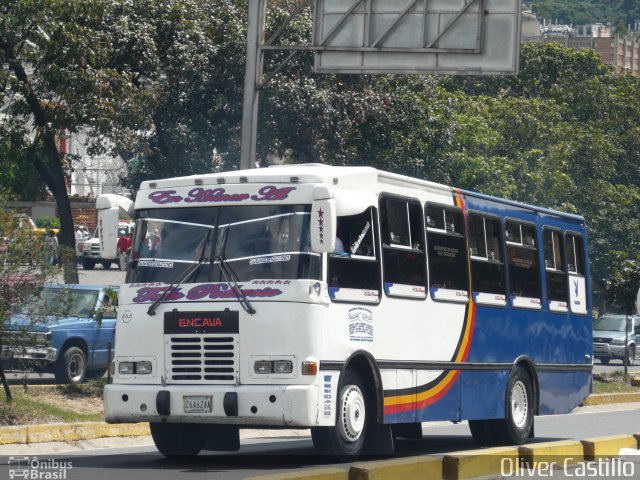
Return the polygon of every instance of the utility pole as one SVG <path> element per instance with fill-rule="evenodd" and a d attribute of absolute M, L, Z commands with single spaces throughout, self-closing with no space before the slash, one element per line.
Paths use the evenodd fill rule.
<path fill-rule="evenodd" d="M 266 0 L 248 0 L 248 14 L 246 56 L 242 127 L 241 148 L 240 169 L 246 169 L 255 168 L 258 114 L 258 101 L 263 69 L 263 52 L 261 47 L 264 43 L 265 37 Z"/>

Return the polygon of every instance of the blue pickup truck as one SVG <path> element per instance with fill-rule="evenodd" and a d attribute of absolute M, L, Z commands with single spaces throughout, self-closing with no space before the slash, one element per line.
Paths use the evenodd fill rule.
<path fill-rule="evenodd" d="M 116 302 L 114 298 L 117 292 L 117 287 L 109 286 L 75 285 L 45 285 L 40 292 L 24 304 L 19 306 L 11 317 L 5 323 L 3 330 L 3 345 L 0 357 L 5 367 L 25 368 L 39 372 L 53 373 L 57 383 L 81 383 L 85 378 L 102 376 L 108 367 L 109 359 L 109 344 L 113 350 L 116 315 Z"/>

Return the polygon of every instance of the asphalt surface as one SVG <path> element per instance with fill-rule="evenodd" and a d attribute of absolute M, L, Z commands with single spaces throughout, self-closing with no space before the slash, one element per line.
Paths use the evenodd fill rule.
<path fill-rule="evenodd" d="M 239 479 L 257 475 L 291 472 L 298 469 L 331 467 L 348 468 L 349 464 L 336 464 L 330 460 L 314 453 L 310 439 L 303 431 L 303 437 L 292 436 L 244 439 L 240 451 L 235 453 L 205 452 L 192 460 L 166 460 L 150 445 L 136 445 L 124 447 L 125 439 L 111 440 L 112 444 L 106 448 L 79 450 L 77 445 L 68 446 L 75 451 L 62 452 L 49 444 L 0 447 L 0 478 L 8 478 L 8 456 L 33 458 L 37 456 L 39 462 L 54 459 L 59 463 L 66 462 L 71 465 L 66 474 L 67 480 L 79 480 L 83 479 L 102 480 L 138 479 L 171 480 L 184 476 L 198 480 Z M 631 434 L 640 432 L 640 404 L 621 405 L 578 408 L 573 414 L 536 418 L 536 438 L 529 443 L 571 439 L 582 439 L 622 433 Z M 448 453 L 477 449 L 470 435 L 467 423 L 463 422 L 455 425 L 446 423 L 424 424 L 422 440 L 398 440 L 396 454 L 392 457 L 369 457 L 359 461 L 409 457 L 419 455 L 442 455 Z M 635 469 L 633 478 L 640 478 L 640 464 Z M 557 476 L 562 479 L 561 472 Z"/>

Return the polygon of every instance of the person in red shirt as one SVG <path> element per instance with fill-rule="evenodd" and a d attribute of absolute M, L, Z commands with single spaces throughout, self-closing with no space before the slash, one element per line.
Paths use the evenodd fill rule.
<path fill-rule="evenodd" d="M 120 235 L 117 242 L 117 251 L 119 263 L 119 268 L 121 271 L 125 270 L 126 260 L 126 256 L 127 252 L 130 247 L 129 239 L 126 236 L 124 231 L 120 231 Z"/>

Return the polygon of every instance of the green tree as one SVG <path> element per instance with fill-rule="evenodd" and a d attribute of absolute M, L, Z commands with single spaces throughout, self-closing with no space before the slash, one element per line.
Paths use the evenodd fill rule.
<path fill-rule="evenodd" d="M 104 23 L 109 17 L 111 2 L 104 0 L 18 0 L 0 7 L 0 54 L 3 115 L 0 119 L 4 139 L 0 143 L 5 149 L 10 148 L 3 160 L 26 163 L 36 171 L 56 200 L 61 224 L 61 245 L 74 250 L 75 242 L 70 204 L 64 179 L 73 165 L 73 158 L 61 152 L 57 141 L 65 134 L 85 131 L 92 140 L 90 147 L 92 151 L 104 150 L 104 137 L 119 138 L 121 134 L 140 125 L 139 102 L 135 97 L 137 90 L 131 87 L 130 77 L 124 72 L 113 69 L 109 64 L 112 58 L 112 38 Z M 77 282 L 75 263 L 71 261 L 65 265 L 65 282 Z M 5 142 L 7 136 L 15 142 Z"/>
<path fill-rule="evenodd" d="M 29 298 L 40 290 L 44 283 L 53 281 L 58 272 L 57 268 L 48 263 L 41 240 L 32 236 L 28 231 L 16 229 L 11 213 L 6 207 L 6 192 L 0 191 L 0 351 L 4 345 L 10 345 L 24 346 L 28 345 L 31 338 L 27 330 L 20 331 L 8 329 L 9 314 L 13 312 L 16 305 L 23 303 Z M 2 382 L 7 400 L 11 402 L 12 396 L 1 362 L 0 365 L 0 381 Z M 7 342 L 9 334 L 12 341 Z"/>

